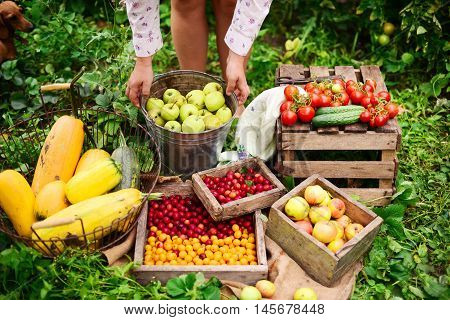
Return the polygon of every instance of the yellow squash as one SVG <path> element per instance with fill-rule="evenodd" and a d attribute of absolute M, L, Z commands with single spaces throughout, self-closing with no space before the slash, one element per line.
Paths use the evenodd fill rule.
<path fill-rule="evenodd" d="M 100 160 L 111 157 L 109 153 L 101 149 L 90 149 L 85 152 L 80 159 L 76 168 L 75 175 L 90 168 L 96 163 Z"/>
<path fill-rule="evenodd" d="M 36 217 L 34 213 L 34 209 L 35 197 L 26 179 L 19 173 L 13 170 L 6 170 L 0 173 L 0 207 L 5 211 L 15 230 L 21 236 L 30 237 L 32 232 L 31 229 L 31 225 L 36 221 Z"/>
<path fill-rule="evenodd" d="M 67 200 L 65 194 L 65 186 L 66 184 L 62 181 L 53 181 L 44 186 L 41 190 L 36 197 L 35 208 L 35 213 L 38 219 L 45 219 L 54 214 L 69 206 L 70 204 Z"/>
<path fill-rule="evenodd" d="M 85 171 L 80 172 L 74 176 L 67 182 L 65 190 L 66 196 L 69 201 L 74 204 L 87 199 L 101 195 L 111 190 L 120 183 L 122 177 L 120 168 L 114 160 L 110 158 L 100 160 L 91 168 Z"/>
<path fill-rule="evenodd" d="M 139 205 L 145 195 L 136 189 L 130 188 L 89 199 L 70 206 L 62 210 L 43 221 L 48 225 L 49 223 L 63 219 L 78 218 L 82 219 L 86 234 L 93 232 L 95 228 L 102 227 L 106 228 L 111 225 L 114 220 L 126 217 L 132 208 Z M 83 233 L 80 221 L 76 220 L 68 224 L 45 228 L 36 228 L 36 232 L 42 240 L 46 240 L 54 238 L 64 239 L 70 235 L 82 236 Z M 96 240 L 109 233 L 100 231 L 96 233 Z M 95 236 L 91 235 L 87 240 L 93 240 Z M 34 233 L 32 239 L 38 239 Z M 120 224 L 114 224 L 116 228 Z"/>
<path fill-rule="evenodd" d="M 66 183 L 73 175 L 81 153 L 84 137 L 83 122 L 71 116 L 61 116 L 55 123 L 51 129 L 46 139 L 37 162 L 34 176 L 32 184 L 32 189 L 35 195 L 48 183 L 53 181 L 60 180 Z"/>

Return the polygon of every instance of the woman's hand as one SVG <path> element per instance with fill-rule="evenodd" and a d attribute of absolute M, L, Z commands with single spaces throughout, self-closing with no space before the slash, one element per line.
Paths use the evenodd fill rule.
<path fill-rule="evenodd" d="M 126 94 L 131 101 L 136 107 L 140 107 L 140 97 L 149 97 L 151 85 L 153 81 L 152 57 L 137 57 L 134 69 L 130 76 L 127 86 L 126 90 Z"/>
<path fill-rule="evenodd" d="M 234 91 L 238 98 L 240 104 L 244 104 L 248 97 L 249 93 L 249 88 L 247 84 L 245 73 L 245 57 L 238 55 L 231 50 L 230 51 L 227 60 L 227 64 L 226 73 L 227 83 L 226 94 L 231 95 Z"/>

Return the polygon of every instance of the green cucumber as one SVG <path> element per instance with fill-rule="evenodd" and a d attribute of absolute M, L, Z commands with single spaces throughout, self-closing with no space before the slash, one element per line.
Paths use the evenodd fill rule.
<path fill-rule="evenodd" d="M 355 123 L 359 121 L 359 117 L 362 111 L 352 111 L 348 112 L 340 113 L 324 114 L 316 116 L 312 119 L 312 123 L 315 127 L 319 127 L 336 126 L 350 124 Z"/>
<path fill-rule="evenodd" d="M 112 152 L 111 158 L 113 159 L 121 165 L 122 173 L 122 179 L 120 183 L 115 187 L 114 191 L 130 188 L 135 188 L 139 189 L 139 178 L 140 172 L 138 159 L 134 150 L 126 145 L 126 141 L 124 137 L 122 132 L 120 130 L 120 146 Z"/>
<path fill-rule="evenodd" d="M 348 112 L 359 111 L 363 111 L 366 109 L 365 108 L 361 106 L 351 105 L 346 105 L 348 106 L 332 107 L 324 107 L 317 109 L 315 115 L 317 116 L 327 114 L 332 114 Z"/>

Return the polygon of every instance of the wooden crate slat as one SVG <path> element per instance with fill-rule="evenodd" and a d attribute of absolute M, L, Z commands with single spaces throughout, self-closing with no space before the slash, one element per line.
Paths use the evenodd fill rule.
<path fill-rule="evenodd" d="M 344 126 L 344 132 L 355 133 L 363 133 L 367 132 L 368 126 L 368 124 L 366 123 L 361 123 L 360 122 L 356 123 L 347 125 Z"/>
<path fill-rule="evenodd" d="M 285 171 L 292 172 L 292 176 L 300 178 L 308 177 L 316 173 L 321 175 L 326 178 L 349 178 L 372 179 L 393 179 L 395 175 L 395 163 L 388 161 L 283 161 L 283 166 Z"/>
<path fill-rule="evenodd" d="M 338 134 L 339 132 L 339 127 L 337 126 L 331 126 L 329 127 L 323 127 L 317 128 L 317 132 L 320 134 Z"/>
<path fill-rule="evenodd" d="M 364 66 L 361 66 L 360 69 L 363 81 L 370 79 L 374 80 L 377 84 L 377 86 L 375 89 L 375 93 L 378 93 L 379 91 L 383 91 L 387 90 L 385 83 L 380 70 L 379 66 L 373 65 L 368 65 Z"/>
<path fill-rule="evenodd" d="M 328 135 L 325 140 L 322 135 L 312 131 L 309 133 L 283 133 L 281 142 L 282 150 L 363 150 L 395 150 L 397 147 L 397 133 L 382 133 L 368 132 L 363 135 L 355 133 L 350 133 L 340 132 L 334 135 Z"/>
<path fill-rule="evenodd" d="M 311 129 L 311 123 L 302 123 L 298 122 L 292 126 L 286 126 L 282 125 L 282 131 L 285 132 L 309 132 Z"/>
<path fill-rule="evenodd" d="M 304 71 L 304 66 L 302 65 L 281 65 L 278 69 L 277 73 L 279 77 L 291 77 L 294 79 L 301 79 L 305 78 Z"/>
<path fill-rule="evenodd" d="M 391 188 L 386 189 L 376 188 L 341 188 L 341 190 L 349 194 L 349 195 L 356 196 L 365 201 L 371 201 L 369 204 L 377 206 L 383 206 L 389 203 L 389 198 L 386 198 L 393 194 L 393 189 Z M 372 201 L 370 200 L 375 200 L 377 201 Z"/>
<path fill-rule="evenodd" d="M 396 119 L 390 119 L 385 125 L 381 127 L 377 127 L 375 130 L 375 132 L 383 133 L 390 132 L 398 132 L 397 129 L 398 125 L 396 123 Z"/>

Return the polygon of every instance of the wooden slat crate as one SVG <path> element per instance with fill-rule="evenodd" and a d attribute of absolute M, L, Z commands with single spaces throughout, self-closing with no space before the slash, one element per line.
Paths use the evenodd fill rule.
<path fill-rule="evenodd" d="M 145 284 L 153 280 L 158 280 L 165 284 L 170 278 L 193 272 L 203 272 L 206 278 L 211 278 L 213 275 L 222 280 L 236 281 L 248 284 L 253 284 L 262 279 L 266 279 L 268 274 L 268 269 L 264 236 L 263 222 L 261 218 L 262 212 L 258 210 L 254 213 L 255 229 L 255 240 L 258 265 L 208 265 L 179 266 L 165 265 L 161 266 L 151 265 L 143 265 L 145 246 L 148 236 L 147 220 L 148 216 L 146 212 L 142 213 L 138 222 L 134 258 L 134 262 L 140 266 L 133 270 L 138 282 Z M 194 195 L 192 184 L 189 180 L 185 182 L 168 183 L 154 187 L 154 192 L 161 192 L 167 196 L 176 195 L 180 195 L 184 197 Z"/>
<path fill-rule="evenodd" d="M 270 211 L 267 229 L 267 235 L 272 239 L 315 280 L 325 286 L 331 287 L 368 251 L 381 225 L 383 220 L 370 210 L 352 199 L 349 195 L 338 188 L 325 179 L 316 174 L 307 179 L 273 204 Z M 332 196 L 340 199 L 345 202 L 346 210 L 345 214 L 355 222 L 364 225 L 363 230 L 353 238 L 345 243 L 343 247 L 335 253 L 328 249 L 327 247 L 294 223 L 284 212 L 284 207 L 288 200 L 294 196 L 304 196 L 304 190 L 311 185 L 319 185 L 331 194 Z"/>
<path fill-rule="evenodd" d="M 297 178 L 305 178 L 317 173 L 326 178 L 341 179 L 346 184 L 345 191 L 375 205 L 386 205 L 389 201 L 389 197 L 394 193 L 397 164 L 396 152 L 399 148 L 401 139 L 401 130 L 396 119 L 391 119 L 385 126 L 374 129 L 363 123 L 358 123 L 337 127 L 315 128 L 308 124 L 299 123 L 290 127 L 282 126 L 280 121 L 277 122 L 277 146 L 278 152 L 276 168 L 279 173 Z M 340 75 L 346 80 L 364 81 L 368 79 L 376 80 L 377 86 L 375 93 L 387 89 L 378 66 L 361 66 L 360 69 L 355 69 L 351 66 L 337 66 L 331 69 L 321 66 L 312 66 L 308 68 L 301 65 L 282 65 L 277 70 L 277 77 L 290 77 L 294 79 L 299 79 L 315 77 Z M 298 151 L 320 152 L 323 159 L 327 151 L 373 151 L 378 153 L 376 161 L 336 161 L 330 155 L 329 159 L 317 161 L 311 160 L 296 160 L 296 155 Z M 362 187 L 362 179 L 375 179 L 378 184 L 369 188 Z"/>
<path fill-rule="evenodd" d="M 196 194 L 203 204 L 214 220 L 219 221 L 225 220 L 252 212 L 256 210 L 270 207 L 273 203 L 286 193 L 286 189 L 283 185 L 264 163 L 260 158 L 250 158 L 240 161 L 234 162 L 224 166 L 203 171 L 192 175 L 193 187 Z M 222 177 L 226 175 L 227 171 L 238 171 L 243 167 L 255 169 L 256 172 L 259 173 L 271 182 L 274 187 L 273 189 L 249 196 L 221 205 L 208 188 L 201 178 L 206 175 L 217 177 Z"/>

